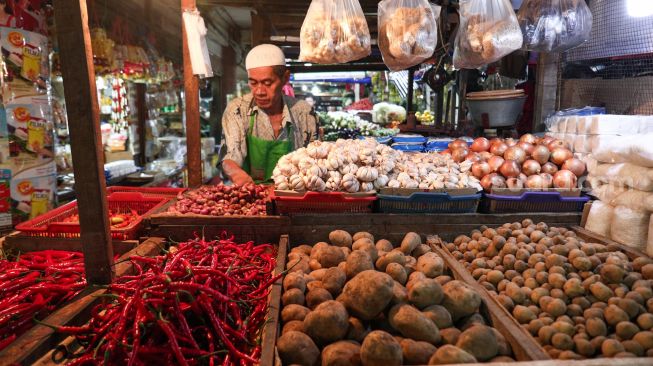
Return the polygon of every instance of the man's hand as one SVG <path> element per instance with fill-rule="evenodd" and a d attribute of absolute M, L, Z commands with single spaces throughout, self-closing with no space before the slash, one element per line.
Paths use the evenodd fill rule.
<path fill-rule="evenodd" d="M 239 185 L 244 185 L 249 183 L 253 183 L 253 179 L 234 161 L 229 159 L 223 161 L 222 166 L 225 174 L 234 184 Z"/>
<path fill-rule="evenodd" d="M 241 186 L 250 183 L 254 183 L 253 179 L 246 173 L 245 172 L 241 170 L 240 172 L 237 172 L 231 176 L 231 179 L 234 184 L 237 185 Z"/>

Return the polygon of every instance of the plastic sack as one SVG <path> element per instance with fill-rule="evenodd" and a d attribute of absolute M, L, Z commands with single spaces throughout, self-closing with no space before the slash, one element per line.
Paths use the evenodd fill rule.
<path fill-rule="evenodd" d="M 395 71 L 406 69 L 422 62 L 433 55 L 437 42 L 437 26 L 434 8 L 439 12 L 439 7 L 432 8 L 427 0 L 383 0 L 378 5 L 379 30 L 378 35 L 379 46 L 384 62 L 390 70 Z"/>
<path fill-rule="evenodd" d="M 585 226 L 586 229 L 606 237 L 610 235 L 610 229 L 614 211 L 614 207 L 609 204 L 599 201 L 593 201 Z"/>
<path fill-rule="evenodd" d="M 650 143 L 653 139 L 653 134 L 638 134 L 626 136 L 600 136 L 593 142 L 592 151 L 593 156 L 598 160 L 604 162 L 627 162 L 646 167 L 653 167 L 653 144 Z"/>
<path fill-rule="evenodd" d="M 300 61 L 311 62 L 323 64 L 336 63 L 344 63 L 360 59 L 371 54 L 371 38 L 367 23 L 358 0 L 313 0 L 310 5 L 300 31 Z"/>
<path fill-rule="evenodd" d="M 604 185 L 599 185 L 592 189 L 591 194 L 593 196 L 604 202 L 611 202 L 617 197 L 628 190 L 628 188 L 616 185 L 608 184 L 602 184 Z"/>
<path fill-rule="evenodd" d="M 651 218 L 649 222 L 648 235 L 648 239 L 646 249 L 646 254 L 652 257 L 653 257 L 653 215 L 651 215 Z"/>
<path fill-rule="evenodd" d="M 617 206 L 614 210 L 611 226 L 611 239 L 626 245 L 645 251 L 648 239 L 648 232 L 650 220 L 650 216 L 649 212 L 632 210 L 623 206 Z"/>
<path fill-rule="evenodd" d="M 653 193 L 640 191 L 631 189 L 624 192 L 620 194 L 616 197 L 610 202 L 613 206 L 622 206 L 627 207 L 633 210 L 644 211 L 651 211 L 647 204 L 653 195 Z"/>
<path fill-rule="evenodd" d="M 522 47 L 523 40 L 522 33 L 515 13 L 509 0 L 460 0 L 460 25 L 456 36 L 453 62 L 455 67 L 459 69 L 466 68 L 473 69 L 496 61 Z"/>
<path fill-rule="evenodd" d="M 619 164 L 604 164 L 598 165 L 588 177 L 593 187 L 599 182 L 631 187 L 641 191 L 652 192 L 653 190 L 653 169 L 639 166 L 628 163 L 623 163 Z"/>
<path fill-rule="evenodd" d="M 517 14 L 518 20 L 523 33 L 524 43 L 523 47 L 528 50 L 543 52 L 561 52 L 579 45 L 589 39 L 592 26 L 592 14 L 584 0 L 524 0 Z"/>

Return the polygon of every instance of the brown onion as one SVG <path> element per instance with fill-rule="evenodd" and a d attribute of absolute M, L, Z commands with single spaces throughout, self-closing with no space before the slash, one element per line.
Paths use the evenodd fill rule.
<path fill-rule="evenodd" d="M 548 149 L 552 152 L 554 149 L 559 148 L 566 148 L 568 147 L 566 143 L 565 142 L 561 140 L 556 139 L 547 144 Z"/>
<path fill-rule="evenodd" d="M 475 152 L 479 152 L 488 151 L 490 147 L 490 142 L 487 138 L 483 137 L 479 137 L 474 140 L 471 146 L 471 150 Z"/>
<path fill-rule="evenodd" d="M 548 186 L 547 182 L 543 176 L 539 175 L 531 175 L 533 176 L 529 176 L 526 182 L 526 187 L 532 189 L 540 189 L 547 188 Z"/>
<path fill-rule="evenodd" d="M 499 156 L 492 156 L 494 157 L 490 158 L 488 162 L 490 166 L 492 171 L 494 172 L 498 171 L 505 161 L 506 160 Z"/>
<path fill-rule="evenodd" d="M 537 161 L 530 159 L 531 160 L 527 160 L 523 163 L 522 168 L 523 172 L 528 176 L 534 175 L 535 174 L 539 174 L 541 170 L 541 165 Z"/>
<path fill-rule="evenodd" d="M 468 147 L 468 146 L 467 142 L 461 139 L 456 139 L 449 143 L 448 148 L 452 150 L 452 151 L 457 148 L 463 148 L 467 149 Z"/>
<path fill-rule="evenodd" d="M 568 189 L 575 188 L 577 183 L 577 179 L 576 175 L 572 172 L 568 170 L 559 170 L 553 177 L 553 184 L 555 188 L 564 188 Z"/>
<path fill-rule="evenodd" d="M 471 169 L 473 174 L 476 178 L 480 179 L 489 174 L 492 170 L 490 166 L 487 162 L 477 162 L 473 164 Z"/>
<path fill-rule="evenodd" d="M 504 142 L 510 147 L 517 145 L 517 144 L 519 141 L 513 138 L 508 138 L 507 140 L 506 138 Z"/>
<path fill-rule="evenodd" d="M 517 146 L 513 146 L 508 148 L 504 154 L 504 158 L 507 160 L 513 160 L 521 164 L 526 160 L 526 152 L 521 148 Z"/>
<path fill-rule="evenodd" d="M 464 161 L 469 152 L 466 148 L 455 148 L 451 150 L 451 155 L 454 161 L 459 163 Z"/>
<path fill-rule="evenodd" d="M 544 188 L 551 188 L 553 185 L 553 177 L 551 174 L 545 173 L 541 173 L 540 175 L 543 179 L 545 183 L 544 186 Z"/>
<path fill-rule="evenodd" d="M 579 159 L 575 158 L 571 158 L 571 159 L 566 160 L 562 166 L 562 169 L 568 170 L 572 172 L 578 177 L 582 176 L 586 170 L 586 166 L 584 162 Z"/>
<path fill-rule="evenodd" d="M 546 135 L 540 140 L 539 145 L 545 145 L 545 146 L 552 142 L 555 138 L 549 135 Z"/>
<path fill-rule="evenodd" d="M 520 168 L 519 164 L 515 161 L 511 160 L 506 160 L 501 166 L 499 170 L 502 175 L 507 178 L 514 177 L 518 177 L 520 173 Z"/>
<path fill-rule="evenodd" d="M 524 150 L 529 157 L 532 153 L 535 146 L 535 145 L 528 143 L 524 142 L 520 142 L 516 145 L 518 146 Z"/>
<path fill-rule="evenodd" d="M 493 145 L 497 143 L 502 143 L 503 141 L 504 140 L 498 137 L 493 137 L 495 138 L 490 139 L 490 145 Z"/>
<path fill-rule="evenodd" d="M 484 152 L 479 153 L 481 160 L 486 161 L 490 159 L 494 155 L 488 151 L 482 151 Z"/>
<path fill-rule="evenodd" d="M 491 192 L 492 188 L 506 188 L 506 182 L 504 178 L 495 173 L 492 173 L 485 176 L 481 179 L 481 185 L 486 192 Z"/>
<path fill-rule="evenodd" d="M 546 173 L 552 175 L 556 173 L 559 170 L 557 166 L 554 164 L 550 162 L 548 162 L 544 164 L 543 163 L 541 171 L 544 173 Z"/>
<path fill-rule="evenodd" d="M 522 179 L 512 177 L 512 178 L 507 179 L 506 182 L 507 187 L 511 189 L 520 189 L 524 188 L 524 181 L 520 180 Z"/>
<path fill-rule="evenodd" d="M 527 177 L 523 172 L 521 173 L 520 174 L 518 178 L 524 182 L 526 182 L 527 178 Z"/>
<path fill-rule="evenodd" d="M 502 142 L 494 144 L 490 147 L 490 151 L 493 155 L 502 156 L 503 156 L 505 152 L 508 148 L 508 145 Z"/>
<path fill-rule="evenodd" d="M 531 153 L 533 160 L 537 161 L 540 165 L 544 164 L 549 161 L 550 156 L 550 152 L 548 148 L 547 147 L 542 145 L 539 145 L 535 147 Z"/>
<path fill-rule="evenodd" d="M 560 166 L 566 161 L 572 158 L 573 158 L 573 154 L 569 149 L 565 148 L 556 148 L 551 152 L 551 156 L 550 158 L 551 162 L 552 162 L 557 165 Z"/>
<path fill-rule="evenodd" d="M 479 154 L 474 152 L 469 152 L 465 158 L 465 161 L 471 161 L 472 163 L 480 161 L 481 159 Z"/>
<path fill-rule="evenodd" d="M 524 142 L 530 144 L 535 144 L 537 139 L 536 138 L 534 135 L 529 133 L 530 134 L 525 134 L 520 137 L 520 142 Z"/>

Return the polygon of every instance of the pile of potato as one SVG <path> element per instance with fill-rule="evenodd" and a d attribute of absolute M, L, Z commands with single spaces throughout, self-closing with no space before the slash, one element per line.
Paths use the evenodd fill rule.
<path fill-rule="evenodd" d="M 484 227 L 473 231 L 470 236 L 462 235 L 446 245 L 455 258 L 464 263 L 475 279 L 495 295 L 498 300 L 544 347 L 553 358 L 566 359 L 577 359 L 599 357 L 653 357 L 653 259 L 646 257 L 640 257 L 632 261 L 615 246 L 586 242 L 577 237 L 575 232 L 526 219 L 522 222 L 508 223 L 496 229 Z"/>
<path fill-rule="evenodd" d="M 289 254 L 287 266 L 289 273 L 284 277 L 281 316 L 283 327 L 276 347 L 284 365 L 377 365 L 428 364 L 432 365 L 492 361 L 513 361 L 511 348 L 502 335 L 489 324 L 478 311 L 482 301 L 480 295 L 467 285 L 448 276 L 443 260 L 426 245 L 417 233 L 407 233 L 398 247 L 384 239 L 376 241 L 371 233 L 360 232 L 353 235 L 341 230 L 330 232 L 329 243 L 321 242 L 313 246 L 303 245 L 293 248 Z"/>

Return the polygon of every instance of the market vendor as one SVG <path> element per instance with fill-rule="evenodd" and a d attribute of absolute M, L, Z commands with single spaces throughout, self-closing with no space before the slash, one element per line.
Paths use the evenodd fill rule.
<path fill-rule="evenodd" d="M 258 183 L 268 181 L 280 157 L 296 149 L 303 147 L 317 138 L 317 118 L 311 106 L 304 101 L 284 95 L 282 91 L 291 76 L 285 65 L 285 56 L 279 47 L 267 43 L 251 49 L 246 58 L 246 66 L 251 93 L 230 102 L 227 106 L 222 118 L 223 136 L 221 150 L 221 163 L 224 176 L 235 184 L 242 185 L 253 181 Z"/>

